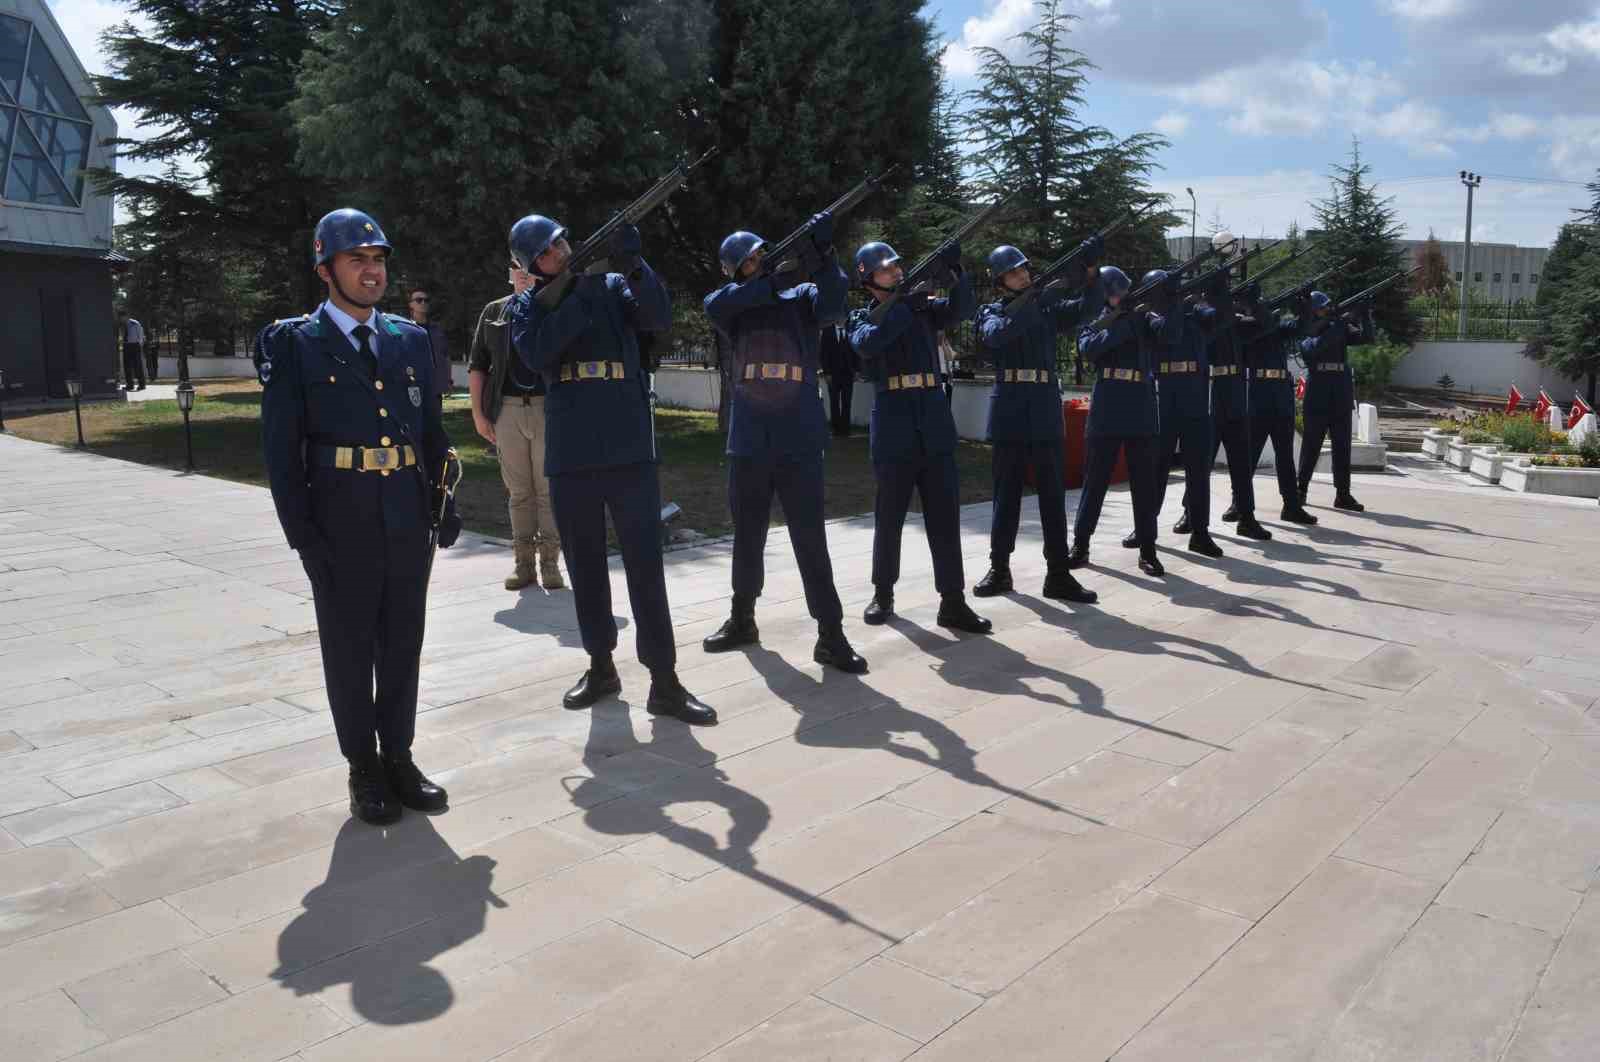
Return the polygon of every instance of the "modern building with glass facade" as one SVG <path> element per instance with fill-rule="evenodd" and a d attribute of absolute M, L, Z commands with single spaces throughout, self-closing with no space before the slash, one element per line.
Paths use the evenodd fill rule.
<path fill-rule="evenodd" d="M 0 364 L 8 400 L 67 396 L 67 377 L 78 375 L 86 395 L 115 391 L 117 357 L 113 300 L 113 271 L 123 260 L 112 251 L 113 205 L 110 198 L 96 193 L 85 171 L 115 164 L 107 142 L 118 134 L 109 110 L 93 104 L 87 75 L 43 0 L 0 0 Z"/>

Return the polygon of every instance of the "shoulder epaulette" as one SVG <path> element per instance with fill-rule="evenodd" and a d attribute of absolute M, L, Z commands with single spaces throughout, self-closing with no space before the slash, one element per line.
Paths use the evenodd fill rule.
<path fill-rule="evenodd" d="M 420 335 L 427 335 L 426 330 L 411 320 L 383 312 L 380 316 L 384 329 L 388 334 L 399 335 L 405 334 L 408 329 Z"/>

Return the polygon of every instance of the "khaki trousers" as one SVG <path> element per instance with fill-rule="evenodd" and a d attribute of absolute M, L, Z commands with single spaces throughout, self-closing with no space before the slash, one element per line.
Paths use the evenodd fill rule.
<path fill-rule="evenodd" d="M 549 482 L 545 474 L 545 397 L 524 398 L 507 395 L 495 425 L 500 467 L 509 496 L 509 514 L 514 540 L 526 543 L 538 543 L 541 555 L 552 556 L 559 552 L 560 541 L 551 505 Z"/>

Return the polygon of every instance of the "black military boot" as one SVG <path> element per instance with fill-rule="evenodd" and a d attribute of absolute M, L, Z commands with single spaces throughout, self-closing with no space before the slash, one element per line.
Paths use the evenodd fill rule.
<path fill-rule="evenodd" d="M 432 812 L 445 810 L 448 805 L 448 797 L 445 790 L 427 778 L 415 764 L 408 749 L 407 751 L 383 754 L 382 761 L 383 772 L 393 793 L 405 807 L 415 811 Z"/>
<path fill-rule="evenodd" d="M 1136 532 L 1129 532 L 1122 541 L 1122 547 L 1126 549 L 1139 549 L 1140 545 Z"/>
<path fill-rule="evenodd" d="M 1162 577 L 1165 573 L 1164 568 L 1153 546 L 1141 549 L 1138 564 L 1141 571 L 1153 577 Z"/>
<path fill-rule="evenodd" d="M 609 654 L 591 657 L 591 665 L 576 685 L 563 696 L 563 707 L 570 709 L 587 708 L 605 697 L 620 692 L 622 683 Z"/>
<path fill-rule="evenodd" d="M 1271 533 L 1258 522 L 1253 513 L 1246 513 L 1238 518 L 1235 533 L 1243 537 L 1263 541 L 1270 541 L 1272 537 Z"/>
<path fill-rule="evenodd" d="M 1232 523 L 1240 520 L 1240 515 L 1236 505 L 1232 503 L 1222 514 L 1220 518 L 1222 522 Z"/>
<path fill-rule="evenodd" d="M 1087 541 L 1076 541 L 1072 547 L 1067 566 L 1073 571 L 1088 566 L 1090 557 L 1090 549 Z"/>
<path fill-rule="evenodd" d="M 1351 495 L 1348 493 L 1336 496 L 1333 506 L 1337 509 L 1354 512 L 1365 512 L 1365 506 L 1360 503 Z"/>
<path fill-rule="evenodd" d="M 847 640 L 840 623 L 829 624 L 819 624 L 818 635 L 813 657 L 816 662 L 850 674 L 865 674 L 868 669 L 867 661 L 856 653 Z"/>
<path fill-rule="evenodd" d="M 1223 552 L 1208 533 L 1203 530 L 1191 534 L 1187 547 L 1189 551 L 1213 558 L 1219 558 L 1223 556 Z"/>
<path fill-rule="evenodd" d="M 993 627 L 990 620 L 977 616 L 967 603 L 963 594 L 957 593 L 943 595 L 936 619 L 937 624 L 950 629 L 977 634 L 989 634 Z"/>
<path fill-rule="evenodd" d="M 1299 490 L 1298 497 L 1298 502 L 1302 508 L 1308 504 L 1309 493 L 1307 489 L 1303 488 Z"/>
<path fill-rule="evenodd" d="M 1304 509 L 1303 504 L 1294 505 L 1285 505 L 1280 514 L 1280 519 L 1286 522 L 1309 526 L 1318 524 L 1318 518 Z"/>
<path fill-rule="evenodd" d="M 1173 528 L 1173 533 L 1179 535 L 1191 534 L 1191 525 L 1188 511 L 1185 509 Z"/>
<path fill-rule="evenodd" d="M 715 725 L 719 719 L 714 709 L 700 701 L 685 689 L 674 672 L 653 673 L 646 706 L 649 713 L 655 715 L 669 715 L 691 725 Z"/>
<path fill-rule="evenodd" d="M 351 815 L 364 822 L 375 825 L 386 825 L 397 821 L 402 816 L 402 804 L 391 789 L 382 765 L 375 756 L 364 762 L 351 761 L 348 782 Z"/>
<path fill-rule="evenodd" d="M 975 596 L 982 597 L 998 596 L 1012 592 L 1014 588 L 1011 572 L 1007 563 L 1000 561 L 992 561 L 990 569 L 974 588 L 973 592 Z"/>
<path fill-rule="evenodd" d="M 759 631 L 754 619 L 754 599 L 735 594 L 730 618 L 715 632 L 703 640 L 703 649 L 709 653 L 727 652 L 740 647 L 757 643 L 759 639 Z"/>
<path fill-rule="evenodd" d="M 1059 564 L 1049 564 L 1041 595 L 1048 599 L 1087 604 L 1095 603 L 1098 599 L 1097 593 L 1082 586 L 1071 573 L 1067 566 Z"/>
<path fill-rule="evenodd" d="M 894 615 L 894 594 L 892 588 L 882 587 L 877 587 L 872 600 L 864 611 L 863 620 L 867 625 L 882 625 L 888 622 Z"/>

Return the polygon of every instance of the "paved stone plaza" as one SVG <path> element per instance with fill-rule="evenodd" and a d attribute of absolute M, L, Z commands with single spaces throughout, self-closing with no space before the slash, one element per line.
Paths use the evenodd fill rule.
<path fill-rule="evenodd" d="M 1317 507 L 1323 526 L 1259 545 L 1221 536 L 1228 558 L 1203 564 L 1168 549 L 1164 583 L 1142 577 L 1117 542 L 1130 523 L 1126 492 L 1112 494 L 1085 583 L 1101 593 L 1099 606 L 1063 609 L 1034 595 L 1043 575 L 1036 518 L 1025 524 L 1016 598 L 979 603 L 997 635 L 955 638 L 940 630 L 922 531 L 909 526 L 897 624 L 868 630 L 856 619 L 869 596 L 870 518 L 829 528 L 851 635 L 873 668 L 863 679 L 821 672 L 786 536 L 772 534 L 759 650 L 708 658 L 697 645 L 724 618 L 730 565 L 726 543 L 671 554 L 667 566 L 685 683 L 723 713 L 720 727 L 698 731 L 646 716 L 620 568 L 614 564 L 626 701 L 568 713 L 559 695 L 584 667 L 569 593 L 504 592 L 509 551 L 466 535 L 434 570 L 416 758 L 451 791 L 453 810 L 381 830 L 352 824 L 326 704 L 306 579 L 281 535 L 265 490 L 0 437 L 0 1059 L 154 1060 L 895 1060 L 1544 1060 L 1600 1058 L 1600 656 L 1599 507 L 1513 495 L 1398 457 L 1398 475 L 1356 477 L 1365 516 Z M 969 585 L 986 564 L 988 507 L 965 511 Z"/>

